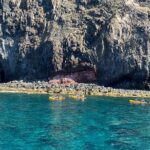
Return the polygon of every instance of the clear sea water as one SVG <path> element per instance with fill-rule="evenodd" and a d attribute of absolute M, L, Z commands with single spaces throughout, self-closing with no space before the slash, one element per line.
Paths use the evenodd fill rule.
<path fill-rule="evenodd" d="M 144 106 L 135 106 L 128 103 L 128 98 L 95 97 L 90 97 L 84 102 L 72 100 L 58 101 L 48 101 L 48 95 L 37 95 L 15 94 L 0 94 L 0 149 L 3 150 L 150 150 L 150 105 Z"/>

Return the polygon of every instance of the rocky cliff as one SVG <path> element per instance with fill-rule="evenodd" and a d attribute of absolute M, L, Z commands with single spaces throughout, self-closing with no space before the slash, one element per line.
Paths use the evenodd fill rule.
<path fill-rule="evenodd" d="M 133 87 L 140 88 L 147 87 L 150 80 L 150 0 L 0 0 L 0 76 L 1 80 L 46 78 L 55 74 L 69 74 L 73 72 L 79 72 L 81 71 L 96 70 L 97 80 L 100 84 L 111 86 L 126 87 Z"/>

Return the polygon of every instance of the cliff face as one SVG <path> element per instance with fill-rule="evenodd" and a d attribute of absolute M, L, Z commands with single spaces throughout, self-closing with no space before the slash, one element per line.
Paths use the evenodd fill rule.
<path fill-rule="evenodd" d="M 26 79 L 41 78 L 51 76 L 55 73 L 58 74 L 63 73 L 68 74 L 71 72 L 85 71 L 93 69 L 97 71 L 97 78 L 99 83 L 101 84 L 126 87 L 131 85 L 139 88 L 148 83 L 150 79 L 150 0 L 141 0 L 0 0 L 0 64 L 1 76 L 5 76 L 6 80 L 28 78 Z"/>

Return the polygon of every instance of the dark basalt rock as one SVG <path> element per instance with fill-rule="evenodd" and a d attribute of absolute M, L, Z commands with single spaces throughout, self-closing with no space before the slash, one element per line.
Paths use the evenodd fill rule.
<path fill-rule="evenodd" d="M 4 66 L 0 68 L 0 82 L 4 76 L 5 80 L 20 79 L 30 80 L 44 78 L 59 74 L 67 74 L 80 71 L 87 71 L 93 69 L 97 71 L 97 80 L 101 85 L 129 88 L 144 88 L 149 89 L 150 73 L 150 30 L 149 26 L 150 20 L 150 9 L 149 0 L 142 1 L 138 0 L 87 0 L 77 1 L 49 0 L 0 0 L 0 63 Z"/>

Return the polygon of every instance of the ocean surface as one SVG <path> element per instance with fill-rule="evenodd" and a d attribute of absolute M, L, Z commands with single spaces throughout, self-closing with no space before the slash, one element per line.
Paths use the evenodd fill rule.
<path fill-rule="evenodd" d="M 64 101 L 48 101 L 48 95 L 38 95 L 16 94 L 0 94 L 0 150 L 150 150 L 150 105 L 143 106 L 139 105 L 135 106 L 128 103 L 129 98 L 96 97 L 88 97 L 84 102 L 67 99 Z"/>

